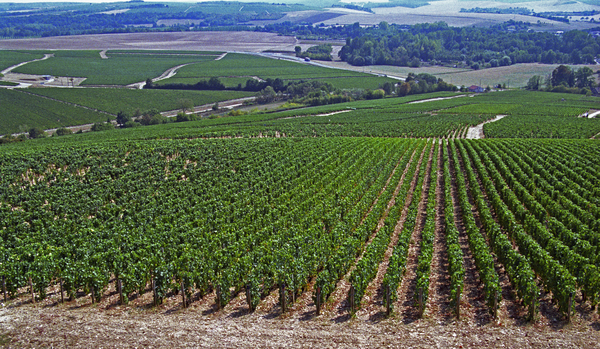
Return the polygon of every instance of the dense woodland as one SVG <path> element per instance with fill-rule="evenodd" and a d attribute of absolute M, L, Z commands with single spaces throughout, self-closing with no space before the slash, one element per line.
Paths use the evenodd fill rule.
<path fill-rule="evenodd" d="M 575 30 L 566 32 L 560 35 L 544 32 L 536 32 L 514 29 L 523 23 L 510 22 L 488 28 L 463 27 L 465 28 L 449 27 L 446 23 L 420 24 L 406 28 L 381 22 L 378 27 L 356 29 L 362 34 L 347 39 L 346 44 L 340 52 L 340 58 L 353 65 L 363 65 L 380 64 L 404 66 L 418 66 L 423 62 L 446 62 L 450 63 L 463 62 L 475 69 L 510 65 L 518 63 L 528 63 L 537 62 L 551 64 L 561 63 L 570 64 L 594 63 L 596 55 L 600 52 L 600 39 L 592 37 L 588 32 Z"/>

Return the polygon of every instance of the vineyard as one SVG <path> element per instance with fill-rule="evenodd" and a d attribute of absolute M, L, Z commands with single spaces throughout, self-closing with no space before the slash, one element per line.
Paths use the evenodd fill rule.
<path fill-rule="evenodd" d="M 261 113 L 33 140 L 0 147 L 0 255 L 1 297 L 13 312 L 61 312 L 61 320 L 85 311 L 86 316 L 123 316 L 133 311 L 140 317 L 166 316 L 185 324 L 191 315 L 195 321 L 229 321 L 278 325 L 303 323 L 318 332 L 325 326 L 383 326 L 393 334 L 428 322 L 442 334 L 466 324 L 471 332 L 501 330 L 537 329 L 533 339 L 548 335 L 567 346 L 595 346 L 600 320 L 597 309 L 600 298 L 600 144 L 591 138 L 600 131 L 597 120 L 577 116 L 594 109 L 595 97 L 498 92 L 474 97 L 450 93 L 371 100 L 269 113 Z M 111 107 L 79 91 L 46 89 L 39 93 L 102 109 Z M 63 346 L 70 343 L 50 331 L 25 346 Z M 484 125 L 486 139 L 464 140 L 468 128 L 493 119 L 499 114 L 507 117 Z M 563 328 L 574 336 L 561 342 L 556 337 Z M 152 102 L 148 91 L 129 91 Z M 37 96 L 15 91 L 3 91 L 33 98 Z M 159 342 L 134 342 L 148 347 Z M 14 335 L 29 338 L 26 331 Z"/>
<path fill-rule="evenodd" d="M 490 318 L 498 317 L 506 297 L 517 305 L 523 319 L 539 319 L 541 301 L 569 319 L 582 310 L 597 307 L 599 286 L 600 197 L 597 158 L 600 148 L 595 141 L 461 140 L 409 140 L 390 138 L 332 138 L 295 139 L 175 140 L 112 143 L 101 146 L 43 146 L 20 152 L 6 152 L 1 155 L 2 274 L 4 298 L 16 297 L 27 288 L 32 303 L 51 297 L 67 301 L 88 295 L 92 303 L 106 298 L 108 288 L 116 288 L 120 304 L 149 292 L 155 305 L 178 293 L 184 308 L 211 293 L 220 309 L 239 297 L 251 312 L 275 292 L 282 313 L 297 305 L 299 299 L 310 298 L 302 310 L 316 316 L 342 310 L 359 317 L 363 308 L 377 306 L 382 314 L 402 316 L 406 313 L 427 314 L 431 297 L 446 297 L 456 318 L 465 310 L 465 287 L 477 288 Z M 432 273 L 449 274 L 448 293 L 440 295 L 431 285 Z M 441 242 L 448 261 L 432 270 L 435 243 Z M 478 281 L 465 277 L 464 259 L 473 260 Z M 507 277 L 511 286 L 500 284 Z"/>

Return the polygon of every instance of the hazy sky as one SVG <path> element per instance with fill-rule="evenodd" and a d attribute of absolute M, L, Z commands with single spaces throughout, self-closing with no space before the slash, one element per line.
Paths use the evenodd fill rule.
<path fill-rule="evenodd" d="M 88 0 L 86 1 L 82 0 L 78 1 L 74 0 L 68 1 L 70 0 L 22 0 L 4 1 L 0 0 L 0 3 L 28 3 L 43 2 L 47 3 L 58 2 L 65 2 L 88 3 L 93 3 L 116 2 L 126 2 L 130 0 Z M 219 1 L 217 0 L 154 0 L 156 1 L 148 0 L 144 0 L 144 2 L 187 2 L 194 3 L 202 1 Z M 257 0 L 259 2 L 263 0 Z"/>

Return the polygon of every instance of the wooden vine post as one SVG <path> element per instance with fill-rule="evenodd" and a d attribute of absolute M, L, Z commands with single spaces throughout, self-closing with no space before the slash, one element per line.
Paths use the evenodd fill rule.
<path fill-rule="evenodd" d="M 280 303 L 282 311 L 282 313 L 285 313 L 286 311 L 286 303 L 285 288 L 285 284 L 281 283 L 280 286 Z"/>
<path fill-rule="evenodd" d="M 2 286 L 3 290 L 4 302 L 7 302 L 7 294 L 6 279 L 4 275 L 2 278 Z"/>
<path fill-rule="evenodd" d="M 61 299 L 61 303 L 64 303 L 64 283 L 62 278 L 60 278 L 60 291 Z"/>
<path fill-rule="evenodd" d="M 250 312 L 253 312 L 254 310 L 253 304 L 252 301 L 251 287 L 248 283 L 245 287 L 246 298 Z"/>
<path fill-rule="evenodd" d="M 384 287 L 384 294 L 386 305 L 386 317 L 389 317 L 391 314 L 391 290 L 389 286 L 389 285 L 386 284 Z"/>
<path fill-rule="evenodd" d="M 498 299 L 499 295 L 497 291 L 495 292 L 493 308 L 493 313 L 494 319 L 498 319 Z"/>
<path fill-rule="evenodd" d="M 216 288 L 216 297 L 217 309 L 221 310 L 221 290 L 219 285 L 216 285 L 215 290 Z"/>
<path fill-rule="evenodd" d="M 35 303 L 35 296 L 34 292 L 33 285 L 31 277 L 28 278 L 30 290 L 32 301 L 32 303 Z"/>
<path fill-rule="evenodd" d="M 117 291 L 119 295 L 119 301 L 120 305 L 124 305 L 124 300 L 122 286 L 122 281 L 121 279 L 117 279 Z"/>
<path fill-rule="evenodd" d="M 318 287 L 316 289 L 316 316 L 318 316 L 320 315 L 321 305 L 321 289 L 322 288 Z"/>
<path fill-rule="evenodd" d="M 153 293 L 153 305 L 156 306 L 157 306 L 158 303 L 156 287 L 156 282 L 154 278 L 154 276 L 151 281 L 151 285 Z"/>
<path fill-rule="evenodd" d="M 419 316 L 422 317 L 424 312 L 424 303 L 423 299 L 424 297 L 422 288 L 419 288 L 418 293 L 419 311 Z"/>
<path fill-rule="evenodd" d="M 572 308 L 574 296 L 574 294 L 575 293 L 571 292 L 569 298 L 567 313 L 567 319 L 570 324 L 572 320 Z"/>
<path fill-rule="evenodd" d="M 181 283 L 181 287 L 182 301 L 182 305 L 184 309 L 187 308 L 187 305 L 185 293 L 185 287 L 184 280 L 182 280 Z"/>
<path fill-rule="evenodd" d="M 93 286 L 90 286 L 91 290 L 91 294 L 92 304 L 95 304 L 96 300 L 95 294 L 95 290 Z"/>
<path fill-rule="evenodd" d="M 456 294 L 457 295 L 456 298 L 455 311 L 458 321 L 460 318 L 460 306 L 461 296 L 460 287 L 457 287 Z"/>
<path fill-rule="evenodd" d="M 349 300 L 350 310 L 351 314 L 354 314 L 355 310 L 355 290 L 353 286 L 351 285 L 349 292 Z"/>

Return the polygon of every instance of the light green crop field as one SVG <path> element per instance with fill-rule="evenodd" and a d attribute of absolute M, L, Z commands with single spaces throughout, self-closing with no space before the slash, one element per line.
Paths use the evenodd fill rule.
<path fill-rule="evenodd" d="M 240 83 L 244 84 L 248 79 L 254 77 L 265 79 L 273 79 L 280 78 L 286 81 L 310 80 L 315 79 L 326 81 L 339 88 L 365 88 L 374 89 L 388 81 L 393 82 L 397 81 L 383 77 L 378 77 L 360 72 L 336 69 L 332 69 L 301 63 L 242 54 L 229 54 L 219 61 L 208 61 L 195 64 L 191 64 L 181 68 L 174 77 L 157 82 L 156 84 L 161 85 L 173 83 L 194 84 L 201 80 L 218 76 L 227 87 L 235 87 Z"/>
<path fill-rule="evenodd" d="M 90 123 L 106 121 L 109 115 L 87 109 L 74 106 L 33 95 L 17 90 L 12 90 L 0 89 L 0 134 L 13 133 L 26 131 L 32 127 L 37 127 L 45 129 Z"/>
<path fill-rule="evenodd" d="M 42 58 L 43 54 L 39 52 L 29 51 L 14 51 L 0 50 L 0 71 L 10 67 L 17 64 L 24 62 Z"/>
<path fill-rule="evenodd" d="M 280 59 L 281 60 L 242 54 L 228 54 L 224 58 L 218 61 L 205 62 L 200 64 L 194 64 L 181 68 L 176 75 L 177 78 L 199 78 L 222 77 L 253 76 L 257 76 L 264 79 L 269 78 L 293 79 L 312 78 L 339 77 L 344 76 L 366 76 L 362 73 L 331 69 Z"/>
<path fill-rule="evenodd" d="M 109 88 L 81 88 L 75 89 L 53 88 L 41 88 L 30 91 L 31 92 L 63 101 L 77 104 L 115 114 L 121 111 L 131 114 L 137 109 L 144 111 L 151 109 L 156 109 L 159 111 L 165 111 L 178 109 L 178 100 L 185 99 L 191 100 L 197 106 L 232 99 L 253 96 L 255 93 L 237 91 L 190 91 L 168 90 L 140 90 Z"/>
<path fill-rule="evenodd" d="M 183 64 L 213 60 L 216 56 L 200 54 L 194 55 L 171 54 L 167 55 L 161 53 L 157 54 L 139 53 L 125 54 L 121 53 L 113 54 L 107 52 L 108 59 L 102 59 L 98 51 L 55 51 L 52 58 L 42 61 L 29 63 L 14 70 L 19 73 L 75 77 L 87 77 L 82 85 L 125 85 L 146 80 L 148 78 L 156 78 L 170 68 Z"/>

